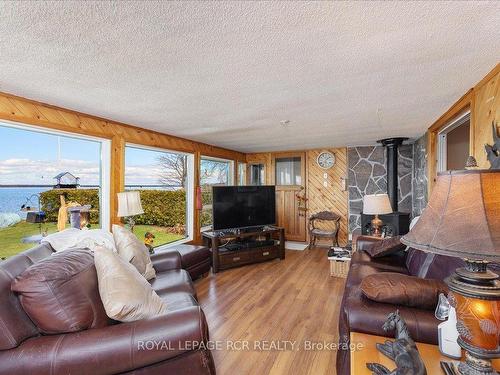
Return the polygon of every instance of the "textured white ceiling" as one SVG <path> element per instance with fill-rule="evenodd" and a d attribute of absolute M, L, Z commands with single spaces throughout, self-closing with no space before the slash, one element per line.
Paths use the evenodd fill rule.
<path fill-rule="evenodd" d="M 493 68 L 500 56 L 500 2 L 230 2 L 0 2 L 0 90 L 60 106 L 241 151 L 279 150 L 366 144 L 387 136 L 418 136 L 456 100 Z M 280 126 L 280 120 L 290 119 L 288 127 Z"/>

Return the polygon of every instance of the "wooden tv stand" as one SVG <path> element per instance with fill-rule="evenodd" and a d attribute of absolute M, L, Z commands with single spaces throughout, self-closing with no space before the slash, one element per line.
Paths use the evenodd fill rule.
<path fill-rule="evenodd" d="M 273 259 L 285 259 L 285 249 L 284 228 L 276 227 L 265 227 L 265 229 L 253 229 L 249 231 L 240 231 L 226 232 L 214 231 L 202 232 L 202 236 L 206 244 L 211 248 L 212 254 L 212 270 L 214 274 L 221 270 L 261 262 Z M 244 248 L 237 250 L 229 250 L 225 251 L 221 245 L 228 241 L 233 240 L 239 241 L 243 239 L 249 239 L 257 237 L 263 237 L 267 240 L 271 240 L 274 235 L 279 235 L 279 242 L 274 244 L 261 247 Z"/>

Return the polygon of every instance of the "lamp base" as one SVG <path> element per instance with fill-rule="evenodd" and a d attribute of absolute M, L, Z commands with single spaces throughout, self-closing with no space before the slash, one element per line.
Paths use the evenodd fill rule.
<path fill-rule="evenodd" d="M 477 363 L 475 359 L 473 363 L 469 364 L 466 358 L 466 362 L 449 362 L 441 361 L 440 365 L 445 374 L 446 375 L 499 375 L 497 371 L 492 368 L 491 361 L 487 361 L 484 363 Z M 478 361 L 483 361 L 482 359 Z"/>
<path fill-rule="evenodd" d="M 132 233 L 134 232 L 135 221 L 133 216 L 128 216 L 130 217 L 126 217 L 126 222 L 129 228 Z"/>
<path fill-rule="evenodd" d="M 382 235 L 381 230 L 383 223 L 383 221 L 379 218 L 377 214 L 376 214 L 374 218 L 371 221 L 372 231 L 371 235 L 379 237 Z"/>
<path fill-rule="evenodd" d="M 499 375 L 498 372 L 493 369 L 491 359 L 484 359 L 476 357 L 472 353 L 465 351 L 465 362 L 460 362 L 458 365 L 458 373 L 461 375 Z"/>
<path fill-rule="evenodd" d="M 499 375 L 497 371 L 493 369 L 491 359 L 500 357 L 500 351 L 495 332 L 499 327 L 492 316 L 496 301 L 500 300 L 500 287 L 499 276 L 487 269 L 488 262 L 475 260 L 465 259 L 465 267 L 457 269 L 452 275 L 445 280 L 450 290 L 448 297 L 450 302 L 457 312 L 457 328 L 460 334 L 457 342 L 465 352 L 465 362 L 461 362 L 455 365 L 456 371 L 450 374 L 463 375 Z"/>

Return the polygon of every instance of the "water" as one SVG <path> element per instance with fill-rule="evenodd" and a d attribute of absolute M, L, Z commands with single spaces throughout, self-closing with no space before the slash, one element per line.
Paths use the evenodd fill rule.
<path fill-rule="evenodd" d="M 27 198 L 34 194 L 38 194 L 51 189 L 51 187 L 26 187 L 14 188 L 0 187 L 0 213 L 16 213 L 24 217 L 23 213 L 20 210 L 21 206 L 26 203 Z M 149 189 L 177 190 L 182 187 L 174 186 L 127 186 L 126 190 Z M 29 204 L 36 209 L 38 208 L 38 198 L 33 196 Z"/>
<path fill-rule="evenodd" d="M 20 213 L 20 209 L 23 204 L 26 204 L 27 198 L 34 194 L 38 194 L 44 191 L 50 190 L 50 187 L 44 187 L 34 188 L 30 187 L 10 188 L 0 187 L 0 213 L 16 213 L 23 216 L 21 211 Z M 27 203 L 33 207 L 38 208 L 38 197 L 32 197 L 31 202 Z"/>

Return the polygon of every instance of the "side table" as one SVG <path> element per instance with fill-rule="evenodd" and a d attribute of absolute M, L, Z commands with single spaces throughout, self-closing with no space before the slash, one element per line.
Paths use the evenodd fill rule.
<path fill-rule="evenodd" d="M 376 343 L 384 343 L 388 338 L 384 337 L 355 332 L 351 332 L 350 337 L 351 346 L 356 347 L 357 345 L 359 350 L 351 350 L 350 356 L 351 370 L 351 375 L 372 375 L 372 373 L 366 366 L 366 362 L 374 362 L 379 363 L 387 367 L 392 371 L 396 367 L 394 362 L 376 350 Z M 440 366 L 440 361 L 453 361 L 453 360 L 441 354 L 437 345 L 421 343 L 416 343 L 419 352 L 427 370 L 427 374 L 432 375 L 445 375 Z M 497 371 L 500 367 L 500 360 L 496 359 L 492 363 Z"/>

